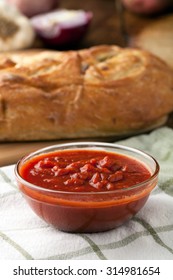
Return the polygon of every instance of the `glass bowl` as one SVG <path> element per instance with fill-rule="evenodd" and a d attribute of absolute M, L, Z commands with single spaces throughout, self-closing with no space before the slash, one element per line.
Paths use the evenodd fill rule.
<path fill-rule="evenodd" d="M 153 157 L 139 150 L 121 145 L 98 142 L 75 142 L 73 143 L 59 144 L 41 149 L 26 156 L 19 160 L 15 167 L 15 174 L 18 186 L 24 197 L 34 212 L 46 222 L 60 230 L 68 232 L 97 232 L 109 230 L 118 227 L 131 218 L 144 206 L 151 192 L 158 183 L 159 165 Z M 41 157 L 47 157 L 53 154 L 51 153 L 77 152 L 81 153 L 100 152 L 104 152 L 108 153 L 108 156 L 113 154 L 125 157 L 144 167 L 149 171 L 149 177 L 141 182 L 133 184 L 129 186 L 128 185 L 111 190 L 94 189 L 90 191 L 77 190 L 73 191 L 51 189 L 40 187 L 40 185 L 31 183 L 22 177 L 22 168 L 27 165 Z M 47 168 L 52 170 L 52 166 L 48 164 Z"/>

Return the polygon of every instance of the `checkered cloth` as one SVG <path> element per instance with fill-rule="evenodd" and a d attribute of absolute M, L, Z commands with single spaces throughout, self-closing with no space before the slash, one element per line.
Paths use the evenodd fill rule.
<path fill-rule="evenodd" d="M 132 147 L 138 148 L 149 153 L 157 159 L 161 168 L 158 187 L 153 191 L 144 207 L 141 210 L 134 218 L 120 227 L 103 233 L 85 234 L 72 234 L 59 231 L 49 226 L 33 213 L 18 190 L 16 184 L 14 176 L 14 166 L 9 166 L 0 168 L 0 259 L 5 260 L 14 260 L 26 259 L 30 260 L 37 259 L 46 260 L 83 259 L 88 260 L 107 259 L 126 260 L 134 259 L 138 260 L 145 259 L 173 259 L 173 139 L 173 130 L 167 127 L 163 127 L 154 131 L 149 134 L 145 134 L 117 142 Z"/>

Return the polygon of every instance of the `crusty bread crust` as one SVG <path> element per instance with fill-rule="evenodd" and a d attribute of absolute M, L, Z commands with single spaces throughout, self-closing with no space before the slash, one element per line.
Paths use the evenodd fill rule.
<path fill-rule="evenodd" d="M 151 54 L 145 51 L 130 48 L 123 49 L 116 46 L 110 46 L 102 45 L 79 51 L 69 51 L 65 52 L 41 50 L 37 51 L 24 51 L 17 53 L 8 53 L 0 55 L 0 141 L 19 141 L 78 138 L 86 138 L 133 134 L 159 125 L 173 109 L 173 72 L 163 61 Z"/>

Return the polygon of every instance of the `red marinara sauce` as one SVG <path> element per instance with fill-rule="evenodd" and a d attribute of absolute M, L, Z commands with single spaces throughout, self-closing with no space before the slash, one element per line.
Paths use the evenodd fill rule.
<path fill-rule="evenodd" d="M 149 179 L 151 174 L 147 168 L 141 163 L 132 158 L 118 154 L 102 151 L 83 151 L 77 150 L 75 151 L 60 151 L 47 155 L 41 155 L 31 160 L 21 167 L 20 172 L 21 176 L 27 181 L 33 184 L 46 189 L 69 192 L 91 192 L 112 191 L 118 189 L 127 188 Z"/>
<path fill-rule="evenodd" d="M 19 175 L 26 181 L 40 188 L 29 188 L 23 183 L 19 184 L 20 188 L 31 207 L 37 214 L 47 222 L 61 230 L 71 232 L 96 232 L 111 229 L 122 224 L 138 212 L 145 203 L 153 186 L 150 186 L 150 191 L 146 190 L 133 188 L 132 186 L 148 180 L 151 176 L 149 169 L 141 162 L 131 157 L 117 153 L 98 150 L 63 150 L 38 155 L 24 162 L 19 168 Z"/>

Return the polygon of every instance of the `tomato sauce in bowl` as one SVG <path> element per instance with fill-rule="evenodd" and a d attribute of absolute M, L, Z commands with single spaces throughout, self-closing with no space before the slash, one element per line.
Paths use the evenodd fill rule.
<path fill-rule="evenodd" d="M 159 170 L 159 166 L 155 159 L 141 151 L 123 146 L 111 144 L 94 142 L 81 142 L 51 146 L 40 150 L 25 157 L 18 162 L 15 169 L 16 178 L 20 189 L 29 204 L 36 214 L 48 223 L 63 231 L 72 232 L 96 232 L 108 230 L 117 227 L 135 215 L 143 206 L 147 200 L 150 193 L 157 183 Z"/>

